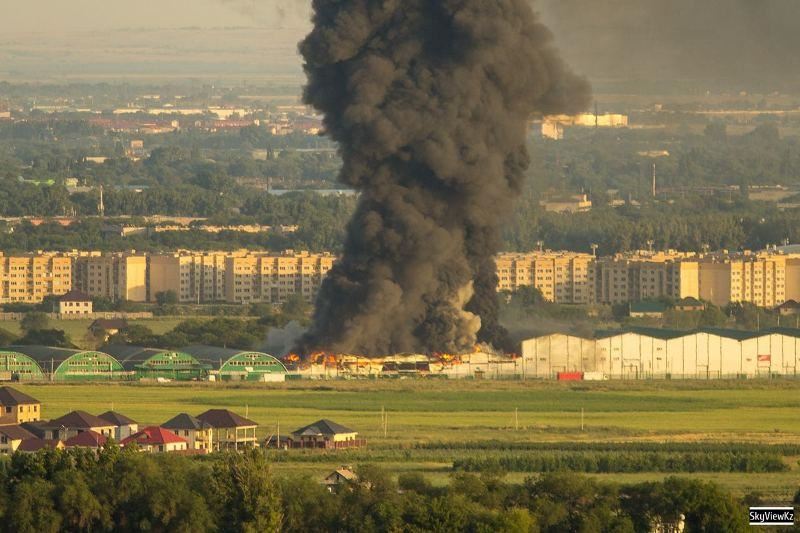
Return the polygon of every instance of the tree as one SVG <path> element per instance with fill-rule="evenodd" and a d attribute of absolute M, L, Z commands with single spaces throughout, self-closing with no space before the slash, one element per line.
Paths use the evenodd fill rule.
<path fill-rule="evenodd" d="M 302 294 L 297 292 L 289 295 L 281 306 L 281 312 L 285 319 L 290 321 L 295 320 L 299 322 L 303 322 L 307 320 L 307 316 L 310 311 L 311 307 Z"/>
<path fill-rule="evenodd" d="M 214 465 L 212 481 L 213 491 L 217 496 L 217 512 L 219 517 L 220 531 L 253 533 L 270 532 L 280 532 L 283 520 L 279 495 L 273 480 L 266 457 L 261 451 L 254 449 L 242 454 L 231 453 Z"/>
<path fill-rule="evenodd" d="M 176 305 L 178 302 L 178 298 L 177 293 L 173 290 L 168 290 L 166 291 L 160 291 L 155 293 L 156 303 L 161 307 L 169 305 Z"/>
<path fill-rule="evenodd" d="M 11 333 L 4 329 L 0 329 L 0 346 L 8 346 L 15 343 L 17 337 Z"/>
<path fill-rule="evenodd" d="M 33 330 L 28 332 L 21 338 L 16 341 L 19 345 L 41 345 L 53 347 L 73 348 L 75 347 L 71 342 L 69 338 L 63 330 L 51 329 L 43 329 L 39 330 Z"/>
<path fill-rule="evenodd" d="M 49 322 L 47 314 L 39 311 L 32 311 L 25 314 L 20 323 L 20 326 L 26 334 L 35 331 L 43 330 L 47 328 Z"/>

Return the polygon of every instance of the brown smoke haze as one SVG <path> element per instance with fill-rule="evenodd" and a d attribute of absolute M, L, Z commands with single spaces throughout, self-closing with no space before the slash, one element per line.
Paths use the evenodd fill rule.
<path fill-rule="evenodd" d="M 520 189 L 529 160 L 524 146 L 527 118 L 538 113 L 578 112 L 590 104 L 589 84 L 566 68 L 553 46 L 550 31 L 540 23 L 526 0 L 314 0 L 314 29 L 300 46 L 308 79 L 304 99 L 325 114 L 325 125 L 330 136 L 339 142 L 343 163 L 339 181 L 361 191 L 360 204 L 350 224 L 343 257 L 326 277 L 319 295 L 313 325 L 299 347 L 303 353 L 318 349 L 374 355 L 396 352 L 459 352 L 471 349 L 478 340 L 504 347 L 508 337 L 498 323 L 494 256 L 499 246 L 499 231 Z"/>

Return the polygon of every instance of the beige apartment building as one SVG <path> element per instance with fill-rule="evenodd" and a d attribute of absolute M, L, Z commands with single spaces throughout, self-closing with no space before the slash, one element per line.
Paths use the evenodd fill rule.
<path fill-rule="evenodd" d="M 800 254 L 760 253 L 729 253 L 699 254 L 670 251 L 660 252 L 634 252 L 596 259 L 589 254 L 544 251 L 525 254 L 500 254 L 497 259 L 499 290 L 513 291 L 522 286 L 533 285 L 539 289 L 547 300 L 559 303 L 574 304 L 598 303 L 603 304 L 619 304 L 653 298 L 668 297 L 676 300 L 691 297 L 722 305 L 732 302 L 749 302 L 762 307 L 774 307 L 788 300 L 800 300 Z"/>
<path fill-rule="evenodd" d="M 697 297 L 698 285 L 698 265 L 695 254 L 668 251 L 664 252 L 635 252 L 597 259 L 593 265 L 596 281 L 594 302 L 598 303 L 616 304 L 652 298 L 667 297 L 679 299 L 691 296 Z"/>
<path fill-rule="evenodd" d="M 279 254 L 241 250 L 232 252 L 198 252 L 184 251 L 146 254 L 133 251 L 122 253 L 81 252 L 28 254 L 17 256 L 0 256 L 0 303 L 21 302 L 36 303 L 51 295 L 62 295 L 72 290 L 83 291 L 91 296 L 152 303 L 159 292 L 173 290 L 182 303 L 281 303 L 291 294 L 298 293 L 311 302 L 336 258 L 332 254 L 287 251 Z M 675 299 L 692 297 L 723 305 L 732 302 L 750 302 L 763 307 L 774 307 L 788 300 L 800 300 L 800 255 L 775 252 L 714 253 L 706 254 L 640 251 L 599 258 L 590 254 L 561 251 L 500 254 L 496 260 L 500 291 L 514 291 L 524 286 L 536 286 L 547 300 L 565 304 L 618 304 L 665 296 Z"/>
<path fill-rule="evenodd" d="M 246 255 L 245 251 L 232 253 L 222 252 L 176 252 L 178 253 L 155 254 L 149 255 L 149 287 L 148 291 L 149 301 L 155 301 L 155 295 L 160 292 L 174 290 L 178 296 L 179 302 L 188 303 L 218 302 L 225 301 L 225 291 L 226 259 L 232 255 Z"/>
<path fill-rule="evenodd" d="M 0 303 L 11 303 L 15 302 L 32 303 L 41 302 L 46 296 L 55 295 L 62 295 L 70 291 L 72 287 L 72 262 L 70 258 L 58 256 L 54 254 L 29 254 L 18 256 L 6 256 L 0 253 Z"/>
<path fill-rule="evenodd" d="M 71 254 L 73 262 L 73 287 L 94 297 L 102 297 L 114 300 L 127 300 L 135 302 L 147 302 L 147 267 L 148 257 L 144 254 L 138 254 L 134 252 L 100 254 L 99 252 Z"/>
<path fill-rule="evenodd" d="M 225 300 L 230 303 L 278 303 L 284 301 L 291 294 L 300 293 L 308 302 L 313 300 L 325 276 L 333 265 L 336 257 L 328 253 L 318 254 L 288 252 L 281 255 L 265 255 L 249 254 L 245 256 L 233 256 L 226 258 L 226 277 Z"/>
<path fill-rule="evenodd" d="M 712 255 L 705 258 L 700 264 L 700 284 L 699 297 L 719 305 L 723 305 L 729 302 L 749 302 L 762 307 L 774 307 L 787 301 L 800 299 L 800 255 L 792 254 L 787 255 L 763 253 L 747 253 L 732 255 Z"/>
<path fill-rule="evenodd" d="M 594 259 L 593 255 L 568 252 L 556 252 L 547 251 L 529 254 L 502 254 L 497 257 L 498 291 L 514 291 L 523 286 L 533 285 L 541 291 L 545 299 L 558 303 L 590 304 L 594 301 L 594 274 L 593 265 Z"/>

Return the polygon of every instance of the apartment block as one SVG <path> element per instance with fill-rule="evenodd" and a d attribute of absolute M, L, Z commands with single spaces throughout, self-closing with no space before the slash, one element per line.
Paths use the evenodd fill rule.
<path fill-rule="evenodd" d="M 196 253 L 192 252 L 181 252 L 169 254 L 153 254 L 149 256 L 148 263 L 149 272 L 148 277 L 148 301 L 155 301 L 157 293 L 174 290 L 178 296 L 179 301 L 183 303 L 206 303 L 225 301 L 225 291 L 226 261 L 229 256 L 244 256 L 244 252 L 235 253 L 215 252 Z"/>
<path fill-rule="evenodd" d="M 0 303 L 10 303 L 14 302 L 35 303 L 41 302 L 46 296 L 55 295 L 62 295 L 70 291 L 72 287 L 72 263 L 69 257 L 60 257 L 54 254 L 28 254 L 20 256 L 6 256 L 0 253 Z"/>
<path fill-rule="evenodd" d="M 234 256 L 226 258 L 226 301 L 230 303 L 278 303 L 284 301 L 291 294 L 299 293 L 308 301 L 312 301 L 328 271 L 333 265 L 335 257 L 329 253 L 317 254 L 288 252 L 281 255 L 258 255 Z"/>
<path fill-rule="evenodd" d="M 146 254 L 126 253 L 114 253 L 102 254 L 95 252 L 73 255 L 73 286 L 77 289 L 95 297 L 102 297 L 114 300 L 127 300 L 137 302 L 147 302 L 147 258 Z"/>
<path fill-rule="evenodd" d="M 800 275 L 800 258 L 789 256 L 770 254 L 755 254 L 745 253 L 730 256 L 722 255 L 712 255 L 705 258 L 700 263 L 700 281 L 699 294 L 701 298 L 718 305 L 724 305 L 730 302 L 749 302 L 762 307 L 774 307 L 790 299 L 795 299 L 798 295 L 798 275 Z"/>
<path fill-rule="evenodd" d="M 532 285 L 540 290 L 545 299 L 558 303 L 593 304 L 595 283 L 593 265 L 594 257 L 588 254 L 546 251 L 528 254 L 502 254 L 497 257 L 498 291 L 514 291 L 523 286 Z"/>

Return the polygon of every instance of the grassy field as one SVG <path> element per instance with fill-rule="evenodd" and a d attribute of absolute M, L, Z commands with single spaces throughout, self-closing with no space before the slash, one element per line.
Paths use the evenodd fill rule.
<path fill-rule="evenodd" d="M 440 483 L 447 482 L 455 452 L 417 449 L 420 444 L 494 441 L 502 443 L 549 442 L 556 450 L 559 443 L 590 442 L 743 442 L 800 444 L 800 381 L 584 383 L 423 381 L 406 380 L 374 382 L 355 381 L 233 385 L 213 383 L 149 385 L 133 384 L 64 385 L 19 385 L 20 389 L 42 400 L 44 417 L 53 418 L 75 408 L 97 413 L 113 407 L 144 424 L 160 424 L 180 412 L 196 414 L 213 407 L 228 407 L 259 422 L 262 437 L 278 431 L 283 434 L 320 418 L 328 418 L 358 430 L 371 444 L 368 452 L 328 454 L 299 452 L 276 465 L 277 471 L 320 475 L 342 463 L 380 462 L 394 472 L 422 471 Z M 783 498 L 797 491 L 800 474 L 796 457 L 785 457 L 791 472 L 759 474 L 725 473 L 684 474 L 718 481 L 738 493 L 756 489 L 763 493 Z M 667 474 L 657 472 L 636 474 L 604 474 L 597 477 L 622 481 L 661 479 Z M 380 423 L 382 408 L 388 412 L 389 426 L 385 438 Z M 531 474 L 511 473 L 508 478 L 519 482 Z M 585 426 L 581 431 L 581 409 Z"/>
<path fill-rule="evenodd" d="M 50 320 L 48 327 L 65 331 L 74 344 L 82 348 L 87 348 L 92 347 L 87 344 L 86 337 L 88 327 L 94 321 L 89 319 L 79 319 L 77 320 Z M 128 324 L 136 324 L 145 326 L 151 329 L 155 334 L 162 334 L 172 329 L 187 318 L 175 317 L 157 317 L 152 319 L 130 320 Z M 0 320 L 0 329 L 5 330 L 15 335 L 22 335 L 19 321 L 9 320 Z"/>

